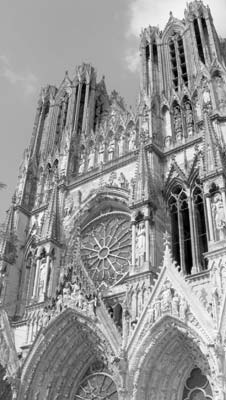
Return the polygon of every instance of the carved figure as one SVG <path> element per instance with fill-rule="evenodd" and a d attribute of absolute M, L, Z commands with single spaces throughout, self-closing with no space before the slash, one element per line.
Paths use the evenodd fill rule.
<path fill-rule="evenodd" d="M 171 288 L 170 287 L 170 283 L 168 282 L 166 283 L 165 283 L 163 291 L 161 298 L 161 309 L 163 313 L 169 312 L 171 308 L 172 296 Z"/>
<path fill-rule="evenodd" d="M 202 118 L 202 113 L 200 104 L 197 99 L 195 106 L 196 114 L 196 115 L 199 122 Z"/>
<path fill-rule="evenodd" d="M 182 130 L 182 122 L 181 115 L 180 111 L 178 107 L 175 107 L 174 110 L 174 123 L 175 131 L 178 132 Z"/>
<path fill-rule="evenodd" d="M 85 166 L 85 154 L 84 149 L 81 153 L 80 160 L 79 170 L 78 173 L 81 174 L 84 172 Z"/>
<path fill-rule="evenodd" d="M 125 136 L 121 135 L 118 143 L 119 155 L 120 156 L 124 155 L 123 154 L 124 148 L 124 137 Z"/>
<path fill-rule="evenodd" d="M 212 103 L 211 102 L 210 91 L 207 83 L 205 80 L 203 87 L 203 101 L 204 105 L 208 105 Z"/>
<path fill-rule="evenodd" d="M 222 196 L 220 193 L 216 193 L 213 198 L 212 209 L 215 222 L 216 229 L 219 233 L 219 240 L 221 240 L 225 239 L 226 235 L 226 220 Z"/>
<path fill-rule="evenodd" d="M 177 293 L 175 293 L 172 300 L 172 312 L 173 316 L 174 316 L 178 317 L 179 311 L 179 297 Z"/>
<path fill-rule="evenodd" d="M 43 301 L 44 299 L 44 294 L 45 286 L 47 278 L 47 264 L 44 259 L 42 262 L 40 266 L 40 271 L 38 287 L 38 295 L 39 301 Z"/>
<path fill-rule="evenodd" d="M 165 115 L 165 131 L 166 137 L 169 136 L 171 137 L 172 136 L 171 125 L 171 121 L 170 114 L 169 110 L 166 110 Z"/>
<path fill-rule="evenodd" d="M 185 114 L 186 122 L 187 126 L 191 126 L 193 123 L 193 117 L 190 103 L 188 101 L 185 105 Z"/>
<path fill-rule="evenodd" d="M 121 172 L 119 176 L 118 180 L 120 187 L 124 188 L 128 185 L 126 185 L 127 182 L 124 174 Z"/>
<path fill-rule="evenodd" d="M 113 137 L 112 137 L 109 143 L 108 152 L 108 160 L 111 161 L 113 159 L 115 146 L 115 141 Z"/>
<path fill-rule="evenodd" d="M 134 129 L 131 133 L 129 140 L 129 151 L 134 151 L 136 148 L 136 130 Z"/>
<path fill-rule="evenodd" d="M 144 261 L 145 257 L 145 225 L 143 221 L 139 223 L 137 231 L 137 257 L 139 266 L 141 266 Z"/>
<path fill-rule="evenodd" d="M 101 142 L 99 148 L 99 155 L 98 159 L 99 165 L 103 164 L 104 162 L 104 153 L 105 147 L 104 149 L 104 144 L 105 143 Z"/>
<path fill-rule="evenodd" d="M 90 170 L 94 168 L 95 156 L 95 151 L 94 146 L 92 146 L 89 153 L 88 160 L 88 170 Z"/>
<path fill-rule="evenodd" d="M 219 76 L 216 76 L 214 80 L 215 81 L 215 85 L 218 99 L 219 103 L 225 103 L 225 96 L 224 83 L 223 79 Z"/>

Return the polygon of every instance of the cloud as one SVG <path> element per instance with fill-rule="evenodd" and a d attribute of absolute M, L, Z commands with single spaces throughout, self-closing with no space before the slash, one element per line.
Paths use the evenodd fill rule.
<path fill-rule="evenodd" d="M 186 7 L 187 0 L 141 0 L 130 0 L 128 11 L 129 19 L 129 24 L 127 32 L 128 37 L 129 35 L 139 36 L 141 29 L 147 27 L 148 25 L 155 26 L 159 25 L 161 31 L 165 26 L 169 18 L 169 12 L 172 11 L 174 16 L 179 19 L 183 19 L 184 15 L 184 11 Z M 208 0 L 204 1 L 204 5 L 209 5 L 214 21 L 217 30 L 220 35 L 224 36 L 226 35 L 226 31 L 224 19 L 226 8 L 225 0 Z"/>
<path fill-rule="evenodd" d="M 138 71 L 139 71 L 140 62 L 139 53 L 137 50 L 132 47 L 130 48 L 128 48 L 126 52 L 125 59 L 126 64 L 127 68 L 130 72 L 135 73 Z"/>
<path fill-rule="evenodd" d="M 31 95 L 36 92 L 38 84 L 38 80 L 36 76 L 32 73 L 29 71 L 25 73 L 19 73 L 15 71 L 10 62 L 8 58 L 4 55 L 0 55 L 0 77 L 2 77 L 8 81 L 11 85 L 20 85 L 25 95 L 27 96 Z"/>
<path fill-rule="evenodd" d="M 160 30 L 163 30 L 166 25 L 169 18 L 169 12 L 172 11 L 174 16 L 179 19 L 183 19 L 187 0 L 128 0 L 128 24 L 126 34 L 128 44 L 125 56 L 125 67 L 131 72 L 136 73 L 139 69 L 139 56 L 137 51 L 139 44 L 139 37 L 142 29 L 150 25 L 153 26 L 159 26 Z M 209 5 L 214 21 L 215 26 L 219 35 L 226 37 L 226 28 L 224 20 L 224 17 L 226 9 L 225 0 L 208 0 L 203 3 Z"/>

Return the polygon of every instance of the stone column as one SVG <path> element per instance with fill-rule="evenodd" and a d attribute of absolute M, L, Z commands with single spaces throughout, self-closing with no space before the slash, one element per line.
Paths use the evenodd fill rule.
<path fill-rule="evenodd" d="M 188 201 L 189 217 L 190 227 L 191 241 L 192 255 L 192 259 L 193 263 L 192 264 L 192 268 L 194 268 L 194 271 L 195 273 L 199 271 L 198 264 L 197 246 L 198 244 L 197 238 L 197 234 L 194 220 L 195 216 L 195 214 L 194 205 L 190 196 L 188 196 Z"/>
<path fill-rule="evenodd" d="M 184 275 L 186 275 L 185 265 L 184 252 L 184 238 L 183 225 L 182 216 L 180 210 L 180 206 L 179 201 L 177 201 L 177 205 L 178 221 L 179 238 L 180 256 L 180 266 Z"/>
<path fill-rule="evenodd" d="M 150 261 L 150 214 L 149 209 L 146 209 L 145 211 L 145 215 L 144 219 L 145 223 L 145 246 L 146 260 L 145 260 L 149 265 Z"/>
<path fill-rule="evenodd" d="M 136 250 L 136 224 L 135 220 L 132 220 L 132 266 L 134 269 L 136 262 L 135 254 Z"/>
<path fill-rule="evenodd" d="M 89 95 L 89 90 L 90 86 L 89 82 L 87 83 L 86 84 L 85 101 L 84 103 L 83 116 L 82 128 L 82 132 L 85 132 L 86 130 L 87 115 L 87 111 Z"/>

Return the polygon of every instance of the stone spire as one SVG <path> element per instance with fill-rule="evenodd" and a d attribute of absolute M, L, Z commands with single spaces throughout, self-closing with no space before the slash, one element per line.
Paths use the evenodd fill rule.
<path fill-rule="evenodd" d="M 6 222 L 3 229 L 0 248 L 0 255 L 1 259 L 6 261 L 10 263 L 13 263 L 15 259 L 16 251 L 16 242 L 15 244 L 16 239 L 14 225 L 14 216 L 15 198 L 15 194 L 12 199 L 12 203 L 10 208 L 7 213 Z"/>
<path fill-rule="evenodd" d="M 42 241 L 47 239 L 50 240 L 55 241 L 59 241 L 60 239 L 60 234 L 59 230 L 60 224 L 59 214 L 58 199 L 58 178 L 56 174 L 57 173 L 55 173 L 53 186 L 48 207 L 45 213 L 44 219 L 44 223 L 42 228 L 41 239 Z"/>
<path fill-rule="evenodd" d="M 154 203 L 154 191 L 152 179 L 150 171 L 149 166 L 147 155 L 145 148 L 145 139 L 141 134 L 141 142 L 137 162 L 135 173 L 135 178 L 133 188 L 132 190 L 131 203 L 132 206 L 138 206 L 145 203 Z"/>

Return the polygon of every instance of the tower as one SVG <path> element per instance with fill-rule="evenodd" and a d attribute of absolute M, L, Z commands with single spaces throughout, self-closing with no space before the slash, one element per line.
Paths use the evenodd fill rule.
<path fill-rule="evenodd" d="M 188 4 L 182 20 L 175 18 L 172 12 L 163 31 L 151 26 L 142 31 L 140 44 L 141 72 L 139 103 L 135 111 L 128 110 L 121 96 L 115 91 L 108 95 L 104 77 L 98 81 L 93 67 L 87 63 L 77 67 L 72 79 L 66 74 L 59 88 L 49 86 L 41 89 L 30 146 L 25 152 L 13 201 L 7 216 L 6 231 L 1 248 L 1 325 L 0 374 L 6 371 L 8 379 L 4 389 L 9 399 L 40 400 L 108 398 L 112 400 L 191 399 L 195 397 L 224 400 L 226 387 L 225 373 L 226 245 L 225 150 L 226 132 L 226 90 L 225 41 L 218 38 L 209 8 L 200 1 L 196 0 Z"/>

